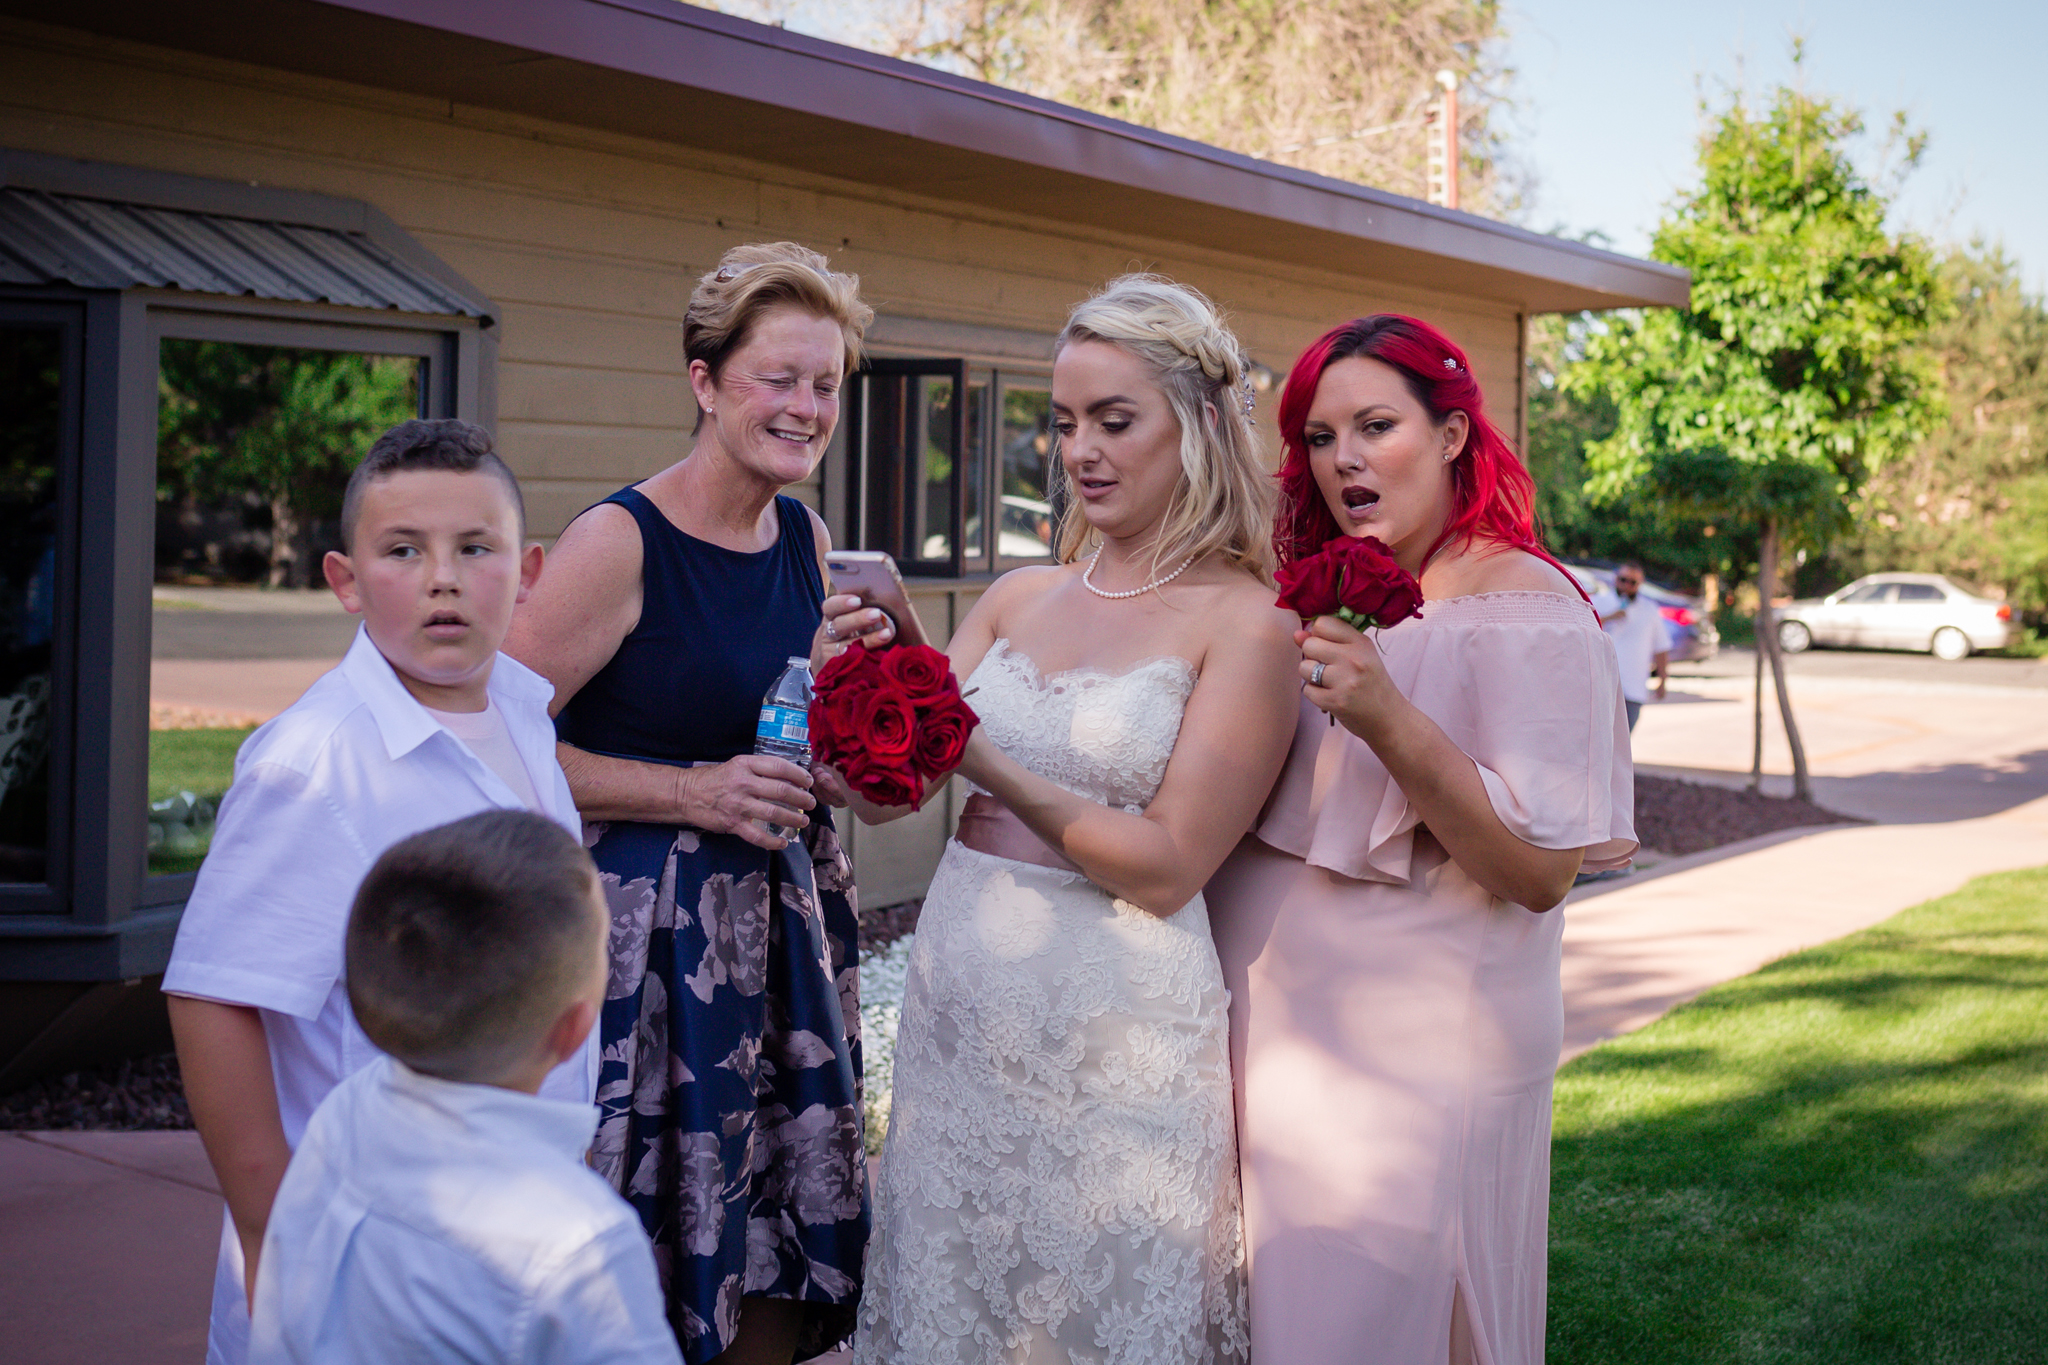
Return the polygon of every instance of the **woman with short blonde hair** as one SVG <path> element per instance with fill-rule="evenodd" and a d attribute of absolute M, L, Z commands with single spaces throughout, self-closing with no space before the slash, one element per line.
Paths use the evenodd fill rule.
<path fill-rule="evenodd" d="M 1243 353 L 1209 301 L 1185 285 L 1135 275 L 1078 306 L 1060 336 L 1051 388 L 1059 470 L 1069 503 L 1060 564 L 1016 570 L 989 588 L 954 635 L 949 654 L 981 719 L 959 771 L 975 785 L 924 902 L 903 1006 L 856 1361 L 1243 1361 L 1247 1343 L 1225 992 L 1200 888 L 1254 820 L 1288 748 L 1299 653 L 1266 580 L 1269 504 L 1249 417 Z"/>
<path fill-rule="evenodd" d="M 792 657 L 812 654 L 823 610 L 848 611 L 855 599 L 826 596 L 827 528 L 784 488 L 808 480 L 827 446 L 871 314 L 853 278 L 796 243 L 737 246 L 697 282 L 682 326 L 698 420 L 688 458 L 584 511 L 563 533 L 507 647 L 554 682 L 560 756 L 613 909 L 610 980 L 602 1021 L 595 1166 L 634 1204 L 656 1246 L 671 1318 L 687 1362 L 787 1362 L 825 1351 L 851 1328 L 868 1230 L 854 1015 L 842 1011 L 839 983 L 857 969 L 851 870 L 806 769 L 752 751 L 761 699 Z"/>

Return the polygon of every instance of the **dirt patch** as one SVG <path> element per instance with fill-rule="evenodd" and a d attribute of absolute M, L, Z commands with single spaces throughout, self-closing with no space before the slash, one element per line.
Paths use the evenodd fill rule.
<path fill-rule="evenodd" d="M 175 1055 L 167 1053 L 80 1071 L 36 1083 L 0 1099 L 0 1130 L 128 1131 L 193 1128 Z"/>
<path fill-rule="evenodd" d="M 1787 829 L 1818 825 L 1868 823 L 1802 800 L 1766 796 L 1748 791 L 1639 774 L 1635 778 L 1635 824 L 1637 837 L 1644 847 L 1677 857 Z"/>

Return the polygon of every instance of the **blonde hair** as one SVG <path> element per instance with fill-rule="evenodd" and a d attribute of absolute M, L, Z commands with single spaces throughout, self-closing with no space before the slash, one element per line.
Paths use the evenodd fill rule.
<path fill-rule="evenodd" d="M 859 366 L 865 329 L 873 320 L 873 309 L 859 298 L 859 276 L 832 271 L 826 256 L 792 242 L 742 244 L 725 252 L 717 268 L 699 278 L 682 321 L 686 360 L 705 362 L 716 382 L 729 355 L 741 346 L 760 317 L 774 307 L 788 305 L 839 325 L 845 344 L 844 376 L 850 376 Z"/>
<path fill-rule="evenodd" d="M 1274 483 L 1265 469 L 1249 412 L 1248 360 L 1214 304 L 1198 290 L 1156 275 L 1134 273 L 1117 279 L 1074 309 L 1055 344 L 1055 356 L 1075 342 L 1096 341 L 1114 345 L 1145 363 L 1180 425 L 1180 477 L 1153 550 L 1154 571 L 1215 552 L 1270 585 L 1273 568 L 1271 533 L 1275 502 Z M 1060 562 L 1073 562 L 1098 539 L 1069 498 L 1057 545 Z M 1063 462 L 1055 461 L 1053 479 L 1063 485 L 1067 477 Z"/>

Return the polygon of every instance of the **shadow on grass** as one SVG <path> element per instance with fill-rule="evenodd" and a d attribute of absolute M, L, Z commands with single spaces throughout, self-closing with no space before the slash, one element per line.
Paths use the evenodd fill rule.
<path fill-rule="evenodd" d="M 1549 1358 L 1554 1362 L 2033 1362 L 2048 1358 L 2048 964 L 2048 871 L 1990 877 L 1843 942 L 1796 956 L 1710 993 L 1642 1032 L 1591 1051 L 1560 1073 L 1554 1150 Z"/>

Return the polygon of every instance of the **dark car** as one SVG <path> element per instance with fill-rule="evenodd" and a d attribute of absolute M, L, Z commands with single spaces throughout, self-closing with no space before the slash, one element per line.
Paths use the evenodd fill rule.
<path fill-rule="evenodd" d="M 1718 653 L 1719 637 L 1710 612 L 1702 598 L 1690 596 L 1646 579 L 1640 593 L 1657 604 L 1672 636 L 1671 663 L 1694 662 L 1713 658 Z M 1597 600 L 1603 591 L 1611 604 L 1614 600 L 1614 568 L 1578 563 L 1566 563 L 1566 567 Z"/>

